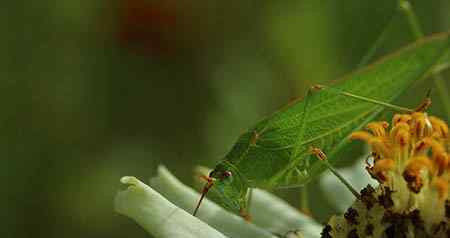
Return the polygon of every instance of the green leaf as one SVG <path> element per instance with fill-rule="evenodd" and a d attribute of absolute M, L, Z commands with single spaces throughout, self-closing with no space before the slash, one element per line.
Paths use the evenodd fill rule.
<path fill-rule="evenodd" d="M 331 156 L 347 141 L 348 135 L 353 131 L 359 129 L 384 109 L 379 105 L 342 95 L 333 90 L 310 91 L 304 99 L 294 102 L 264 119 L 239 137 L 237 142 L 216 169 L 220 171 L 224 168 L 232 168 L 239 173 L 240 183 L 250 187 L 274 188 L 296 186 L 302 185 L 324 170 L 323 166 L 315 158 L 310 156 L 309 150 L 310 146 L 318 147 L 328 154 L 331 163 L 335 163 L 337 159 Z M 424 78 L 441 59 L 450 45 L 448 34 L 445 33 L 422 39 L 386 57 L 375 63 L 353 73 L 336 82 L 332 87 L 336 89 L 385 102 L 391 102 L 420 79 Z M 417 105 L 404 105 L 413 108 Z"/>

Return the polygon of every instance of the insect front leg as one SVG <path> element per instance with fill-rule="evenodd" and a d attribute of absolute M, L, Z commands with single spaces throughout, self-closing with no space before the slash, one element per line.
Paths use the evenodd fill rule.
<path fill-rule="evenodd" d="M 252 189 L 250 188 L 249 187 L 247 195 L 243 198 L 241 200 L 239 204 L 240 204 L 239 215 L 240 216 L 246 221 L 249 222 L 251 222 L 251 216 L 249 212 L 250 204 L 251 206 L 252 193 Z"/>

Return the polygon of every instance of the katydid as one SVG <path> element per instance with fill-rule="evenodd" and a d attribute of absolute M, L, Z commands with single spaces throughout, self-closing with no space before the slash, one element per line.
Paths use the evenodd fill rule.
<path fill-rule="evenodd" d="M 214 190 L 217 195 L 213 199 L 223 207 L 244 217 L 248 217 L 247 210 L 247 204 L 249 188 L 275 189 L 302 186 L 323 170 L 325 166 L 316 159 L 310 159 L 311 154 L 310 147 L 320 148 L 330 156 L 330 163 L 334 162 L 333 154 L 347 142 L 346 137 L 352 132 L 359 129 L 378 114 L 385 108 L 409 112 L 413 110 L 389 104 L 415 81 L 424 77 L 440 59 L 449 45 L 448 35 L 444 34 L 421 41 L 379 61 L 351 75 L 345 80 L 340 81 L 332 87 L 318 86 L 309 90 L 303 100 L 299 100 L 292 103 L 261 121 L 240 136 L 231 150 L 209 175 L 201 197 L 194 212 L 196 214 L 203 198 L 209 190 Z"/>

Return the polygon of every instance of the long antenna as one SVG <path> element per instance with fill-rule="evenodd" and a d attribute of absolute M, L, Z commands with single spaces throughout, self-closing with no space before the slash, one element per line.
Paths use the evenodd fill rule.
<path fill-rule="evenodd" d="M 202 191 L 201 197 L 200 198 L 193 213 L 193 216 L 196 216 L 197 213 L 201 203 L 211 187 L 213 186 L 213 180 L 209 177 L 205 176 L 201 176 L 201 178 L 205 179 L 207 181 Z"/>

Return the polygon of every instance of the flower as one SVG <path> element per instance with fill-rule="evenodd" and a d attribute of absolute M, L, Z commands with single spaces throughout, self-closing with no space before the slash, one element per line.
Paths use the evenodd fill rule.
<path fill-rule="evenodd" d="M 329 204 L 334 204 L 338 212 L 344 213 L 348 207 L 352 205 L 355 199 L 355 197 L 347 188 L 344 184 L 340 183 L 336 180 L 336 176 L 330 171 L 326 171 L 321 177 L 320 182 L 321 189 L 328 194 L 338 194 L 338 197 L 334 196 L 328 196 L 324 197 L 331 203 Z M 365 155 L 364 157 L 355 162 L 354 165 L 350 166 L 346 168 L 338 169 L 338 173 L 342 175 L 346 180 L 351 181 L 351 186 L 358 191 L 362 189 L 369 184 L 373 186 L 377 186 L 378 182 L 370 177 L 362 168 L 365 163 Z"/>
<path fill-rule="evenodd" d="M 302 237 L 307 238 L 319 237 L 322 227 L 311 218 L 303 214 L 282 200 L 263 190 L 254 189 L 252 199 L 252 211 L 253 223 L 248 223 L 240 217 L 225 210 L 213 202 L 206 199 L 203 203 L 197 217 L 191 215 L 195 205 L 200 195 L 193 189 L 183 184 L 177 179 L 163 166 L 159 166 L 157 175 L 150 180 L 150 187 L 133 177 L 122 177 L 121 182 L 128 185 L 127 189 L 118 193 L 115 200 L 115 210 L 119 213 L 129 217 L 134 220 L 153 236 L 161 238 L 184 237 L 208 238 L 223 237 L 276 238 L 278 234 L 288 238 Z"/>
<path fill-rule="evenodd" d="M 373 165 L 367 162 L 366 169 L 372 178 L 376 179 L 380 185 L 375 189 L 369 185 L 361 191 L 361 197 L 341 216 L 333 217 L 322 233 L 322 237 L 362 237 L 366 236 L 379 237 L 399 237 L 408 233 L 420 237 L 447 237 L 450 231 L 448 224 L 450 205 L 448 200 L 449 165 L 448 161 L 449 139 L 449 132 L 447 124 L 441 119 L 433 117 L 421 112 L 415 112 L 411 114 L 398 114 L 393 117 L 391 129 L 388 123 L 383 121 L 370 123 L 366 126 L 367 131 L 358 131 L 351 134 L 350 138 L 365 141 L 371 148 L 373 160 Z"/>
<path fill-rule="evenodd" d="M 349 168 L 337 171 L 349 179 L 359 188 L 369 184 L 362 189 L 357 199 L 351 205 L 351 194 L 336 201 L 339 209 L 350 206 L 342 215 L 333 216 L 323 229 L 319 224 L 282 200 L 263 190 L 253 189 L 250 211 L 252 215 L 252 223 L 247 222 L 240 217 L 225 210 L 215 203 L 206 199 L 203 203 L 197 218 L 191 215 L 200 194 L 179 181 L 163 166 L 159 166 L 157 175 L 150 180 L 151 188 L 133 177 L 122 177 L 121 182 L 128 185 L 127 189 L 118 193 L 115 202 L 116 211 L 133 219 L 151 234 L 160 238 L 177 237 L 206 237 L 210 238 L 221 237 L 256 237 L 269 238 L 282 237 L 286 238 L 313 237 L 394 237 L 447 237 L 450 232 L 448 221 L 450 214 L 450 203 L 448 199 L 448 185 L 450 173 L 449 154 L 449 129 L 444 121 L 421 112 L 416 112 L 411 114 L 398 114 L 393 117 L 391 129 L 387 122 L 373 122 L 368 124 L 365 131 L 358 131 L 351 134 L 350 139 L 365 141 L 370 147 L 372 163 L 368 159 Z M 336 186 L 337 181 L 330 178 L 330 174 L 325 174 L 322 179 L 322 186 L 326 189 L 333 189 L 333 193 L 343 195 L 343 186 Z M 364 176 L 359 166 L 364 163 L 369 176 Z M 207 168 L 196 168 L 202 174 L 208 174 Z M 376 188 L 373 181 L 378 181 Z"/>

